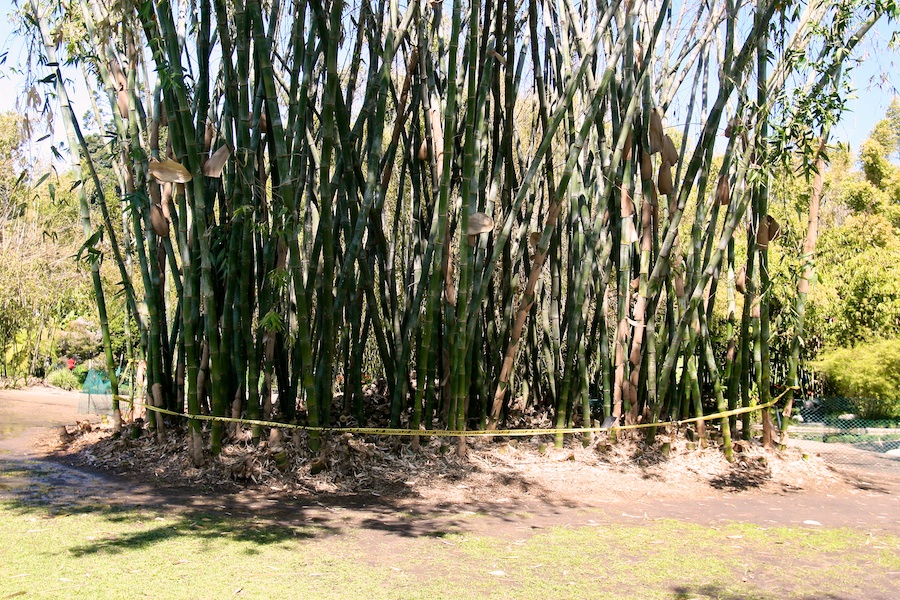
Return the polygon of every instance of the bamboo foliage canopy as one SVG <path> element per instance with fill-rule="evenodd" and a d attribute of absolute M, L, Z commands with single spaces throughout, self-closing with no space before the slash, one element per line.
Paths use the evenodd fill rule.
<path fill-rule="evenodd" d="M 298 0 L 66 1 L 49 6 L 35 0 L 21 8 L 50 76 L 75 162 L 94 170 L 58 65 L 65 60 L 79 64 L 98 100 L 96 116 L 112 134 L 118 197 L 107 197 L 97 176 L 81 180 L 102 208 L 103 252 L 110 253 L 122 275 L 122 296 L 141 337 L 149 401 L 171 410 L 304 422 L 314 425 L 387 422 L 391 427 L 493 428 L 548 416 L 560 427 L 610 417 L 633 423 L 704 413 L 706 406 L 738 406 L 770 395 L 767 252 L 769 248 L 768 183 L 778 165 L 796 159 L 809 167 L 840 110 L 845 63 L 877 20 L 898 13 L 894 2 L 734 2 L 487 0 L 483 2 Z M 212 430 L 212 450 L 217 453 L 227 432 L 217 423 Z M 745 268 L 745 295 L 735 297 L 735 271 Z M 726 340 L 712 338 L 713 323 L 729 323 Z M 118 205 L 125 218 L 120 224 L 108 215 Z M 195 443 L 202 444 L 199 423 L 192 423 Z"/>

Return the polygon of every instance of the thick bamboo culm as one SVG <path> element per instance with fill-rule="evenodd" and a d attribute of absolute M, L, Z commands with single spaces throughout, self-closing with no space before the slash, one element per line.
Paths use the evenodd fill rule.
<path fill-rule="evenodd" d="M 108 237 L 91 245 L 111 255 L 123 277 L 128 316 L 139 329 L 150 401 L 171 410 L 322 425 L 355 424 L 479 430 L 539 421 L 545 416 L 558 426 L 590 426 L 594 418 L 649 423 L 765 401 L 776 383 L 769 365 L 769 298 L 767 209 L 774 150 L 818 153 L 818 141 L 792 135 L 811 129 L 824 140 L 837 103 L 809 115 L 806 99 L 838 88 L 842 62 L 881 14 L 812 3 L 686 3 L 601 0 L 595 3 L 494 0 L 463 2 L 304 0 L 205 0 L 116 2 L 70 0 L 48 10 L 33 2 L 34 21 L 46 33 L 63 17 L 84 23 L 88 85 L 105 95 L 114 134 L 121 205 L 132 217 L 125 232 L 104 213 Z M 89 158 L 72 111 L 63 107 L 80 164 Z M 739 422 L 718 421 L 727 457 Z M 202 460 L 202 428 L 192 421 L 191 451 Z M 218 422 L 210 428 L 214 454 L 230 432 Z M 833 19 L 839 43 L 817 37 Z M 58 49 L 48 33 L 43 42 L 48 57 Z M 101 183 L 86 178 L 82 188 L 101 193 Z M 746 281 L 734 289 L 741 255 Z"/>

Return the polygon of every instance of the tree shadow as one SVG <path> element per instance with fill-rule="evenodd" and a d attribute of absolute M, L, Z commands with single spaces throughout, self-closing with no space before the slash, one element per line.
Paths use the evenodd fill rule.
<path fill-rule="evenodd" d="M 191 513 L 177 516 L 172 523 L 156 526 L 151 529 L 101 540 L 92 541 L 69 549 L 70 554 L 77 557 L 100 553 L 115 554 L 132 550 L 139 550 L 168 540 L 186 537 L 211 541 L 222 539 L 239 542 L 249 542 L 257 546 L 277 544 L 289 540 L 303 540 L 336 533 L 335 528 L 323 525 L 309 526 L 296 526 L 272 523 L 264 524 L 241 522 L 227 516 L 203 513 Z M 135 514 L 120 516 L 119 520 L 130 520 Z M 252 555 L 258 553 L 252 548 L 247 548 L 244 553 Z M 107 510 L 103 516 L 107 519 L 111 516 Z"/>
<path fill-rule="evenodd" d="M 696 600 L 705 599 L 728 600 L 779 600 L 784 597 L 784 593 L 777 593 L 767 592 L 758 588 L 748 591 L 734 592 L 717 585 L 706 585 L 697 587 L 683 586 L 676 586 L 672 588 L 672 600 Z M 819 593 L 812 595 L 795 597 L 799 600 L 847 600 L 847 597 L 826 593 Z"/>
<path fill-rule="evenodd" d="M 710 478 L 709 482 L 712 487 L 721 490 L 735 492 L 762 487 L 772 479 L 772 471 L 767 463 L 759 460 L 749 460 L 734 463 L 730 466 L 728 472 Z"/>
<path fill-rule="evenodd" d="M 59 455 L 36 459 L 0 459 L 0 508 L 24 516 L 89 514 L 114 524 L 164 517 L 165 521 L 137 532 L 87 542 L 70 550 L 78 556 L 100 553 L 118 553 L 147 547 L 167 540 L 188 537 L 212 540 L 222 538 L 263 546 L 287 541 L 340 536 L 359 530 L 368 530 L 405 538 L 439 537 L 478 529 L 478 516 L 504 522 L 519 521 L 514 508 L 500 499 L 469 503 L 408 501 L 418 495 L 404 486 L 393 486 L 391 481 L 375 482 L 375 488 L 393 493 L 342 493 L 320 494 L 291 491 L 274 492 L 266 485 L 201 486 L 171 485 L 158 481 L 147 482 L 129 474 L 119 475 L 89 467 L 65 464 Z M 509 473 L 490 474 L 489 480 L 496 477 L 505 485 L 512 485 L 529 492 L 541 505 L 541 514 L 551 516 L 565 507 L 551 500 L 552 493 L 518 475 Z M 466 472 L 484 473 L 478 466 L 468 466 Z"/>
<path fill-rule="evenodd" d="M 889 495 L 897 492 L 889 486 L 885 480 L 880 480 L 873 474 L 869 473 L 864 475 L 862 472 L 853 471 L 846 468 L 837 467 L 833 465 L 828 465 L 827 469 L 840 478 L 844 482 L 861 491 L 874 492 Z"/>

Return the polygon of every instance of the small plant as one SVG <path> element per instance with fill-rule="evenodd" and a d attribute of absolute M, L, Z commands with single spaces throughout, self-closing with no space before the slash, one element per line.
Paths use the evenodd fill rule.
<path fill-rule="evenodd" d="M 81 383 L 76 375 L 66 369 L 60 369 L 51 372 L 46 379 L 47 384 L 67 390 L 77 390 L 81 388 Z"/>

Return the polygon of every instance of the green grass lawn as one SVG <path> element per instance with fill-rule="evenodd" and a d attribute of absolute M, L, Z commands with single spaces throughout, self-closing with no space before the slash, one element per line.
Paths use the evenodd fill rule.
<path fill-rule="evenodd" d="M 102 505 L 64 509 L 14 500 L 0 502 L 0 598 L 530 598 L 778 598 L 793 597 L 890 598 L 900 570 L 900 537 L 874 537 L 855 530 L 815 528 L 768 528 L 736 523 L 716 528 L 670 520 L 647 523 L 551 528 L 531 533 L 500 525 L 489 534 L 433 531 L 412 536 L 386 532 L 365 525 L 366 519 L 336 520 L 307 527 L 220 514 L 190 513 L 185 510 L 135 510 Z"/>

